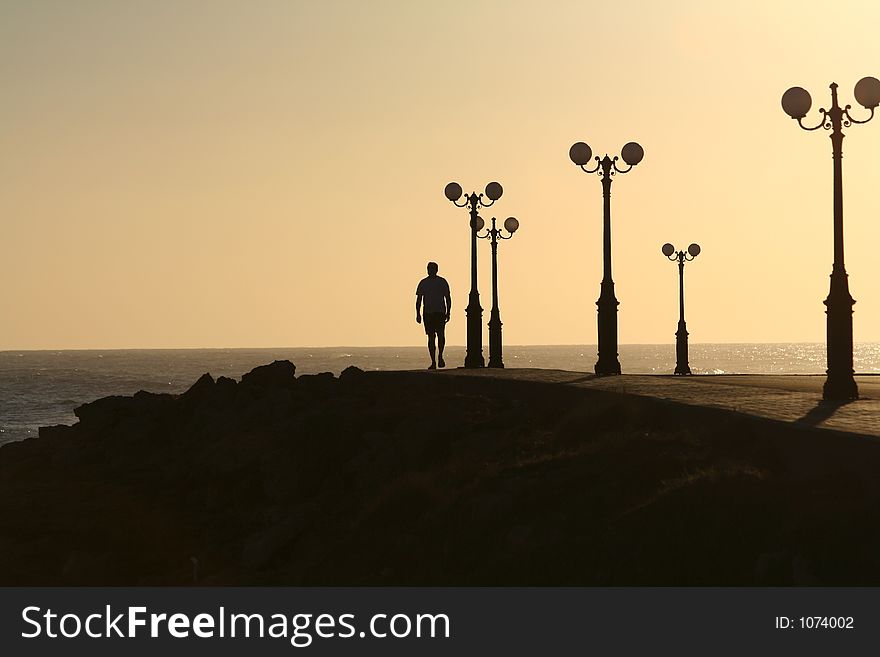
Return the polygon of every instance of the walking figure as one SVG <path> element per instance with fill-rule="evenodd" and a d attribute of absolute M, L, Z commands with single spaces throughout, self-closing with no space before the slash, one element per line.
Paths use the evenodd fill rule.
<path fill-rule="evenodd" d="M 428 276 L 419 281 L 416 292 L 416 323 L 422 323 L 422 305 L 424 301 L 424 327 L 428 340 L 428 349 L 431 360 L 430 370 L 446 367 L 443 357 L 445 342 L 445 324 L 450 320 L 451 302 L 449 286 L 445 279 L 437 275 L 438 265 L 434 262 L 428 262 L 427 267 Z M 435 358 L 435 335 L 437 343 L 437 349 L 439 358 Z"/>

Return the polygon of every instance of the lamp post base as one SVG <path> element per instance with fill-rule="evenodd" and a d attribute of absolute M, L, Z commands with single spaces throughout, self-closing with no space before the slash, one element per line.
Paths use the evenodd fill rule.
<path fill-rule="evenodd" d="M 846 401 L 858 399 L 859 395 L 857 385 L 854 379 L 853 356 L 853 306 L 855 302 L 851 296 L 848 287 L 848 277 L 842 266 L 836 266 L 832 269 L 830 292 L 825 302 L 827 319 L 827 378 L 823 388 L 823 399 L 830 401 Z"/>
<path fill-rule="evenodd" d="M 686 324 L 683 320 L 679 322 L 678 329 L 676 333 L 676 367 L 674 371 L 674 375 L 690 375 L 691 373 L 688 362 L 688 333 L 686 329 Z"/>
<path fill-rule="evenodd" d="M 482 351 L 482 309 L 479 302 L 479 297 L 478 293 L 471 292 L 469 299 L 469 303 L 466 309 L 467 321 L 467 350 L 464 365 L 465 368 L 481 368 L 485 366 L 485 362 Z"/>
<path fill-rule="evenodd" d="M 502 356 L 502 323 L 500 319 L 500 312 L 493 308 L 488 326 L 489 330 L 489 358 L 488 367 L 493 368 L 504 368 Z"/>
<path fill-rule="evenodd" d="M 596 302 L 598 317 L 598 360 L 594 368 L 596 375 L 621 375 L 621 367 L 618 359 L 617 342 L 617 308 L 619 304 L 614 294 L 614 281 L 602 281 L 601 286 L 600 299 Z"/>
<path fill-rule="evenodd" d="M 846 374 L 835 376 L 829 373 L 823 388 L 823 400 L 828 401 L 849 401 L 859 399 L 859 394 L 857 385 L 851 372 L 848 377 Z"/>
<path fill-rule="evenodd" d="M 595 365 L 594 369 L 596 376 L 615 375 L 621 375 L 621 368 L 619 362 L 616 357 L 612 358 L 607 358 L 603 360 L 600 353 L 600 356 Z"/>

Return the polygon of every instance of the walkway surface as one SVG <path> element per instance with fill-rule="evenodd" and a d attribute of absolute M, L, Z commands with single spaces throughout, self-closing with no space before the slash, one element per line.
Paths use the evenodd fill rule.
<path fill-rule="evenodd" d="M 861 399 L 843 403 L 822 402 L 822 389 L 825 375 L 699 375 L 683 377 L 654 375 L 626 375 L 597 377 L 589 373 L 538 369 L 453 369 L 446 372 L 455 376 L 476 376 L 562 384 L 657 398 L 684 404 L 718 408 L 770 419 L 816 427 L 880 437 L 880 376 L 856 376 Z"/>

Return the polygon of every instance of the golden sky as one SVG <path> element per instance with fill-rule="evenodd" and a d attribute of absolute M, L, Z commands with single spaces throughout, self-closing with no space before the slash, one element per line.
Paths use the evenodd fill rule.
<path fill-rule="evenodd" d="M 614 266 L 622 343 L 673 342 L 678 310 L 676 268 L 659 253 L 661 244 L 700 242 L 704 251 L 686 270 L 688 328 L 693 342 L 823 341 L 832 250 L 830 142 L 827 131 L 803 132 L 781 111 L 780 96 L 789 86 L 803 86 L 813 94 L 813 112 L 829 103 L 828 83 L 839 82 L 842 102 L 853 103 L 852 87 L 861 76 L 880 76 L 877 2 L 775 2 L 521 1 L 90 1 L 6 0 L 0 8 L 0 349 L 369 345 L 423 344 L 424 334 L 413 318 L 414 289 L 431 259 L 451 284 L 454 308 L 447 339 L 463 345 L 469 277 L 468 215 L 444 199 L 443 188 L 452 179 L 471 191 L 497 179 L 506 193 L 484 217 L 516 215 L 522 228 L 499 248 L 501 309 L 506 344 L 596 343 L 595 305 L 601 277 L 601 184 L 568 161 L 568 146 L 583 139 L 600 155 L 635 139 L 645 148 L 644 162 L 612 185 Z M 877 194 L 880 119 L 848 129 L 844 145 L 844 201 L 848 272 L 855 305 L 855 341 L 880 341 L 880 198 Z M 489 245 L 480 242 L 480 283 L 486 322 L 490 305 Z"/>

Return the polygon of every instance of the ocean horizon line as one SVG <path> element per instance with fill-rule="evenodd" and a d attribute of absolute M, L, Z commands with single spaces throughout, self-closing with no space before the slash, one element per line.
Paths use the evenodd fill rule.
<path fill-rule="evenodd" d="M 312 349 L 316 350 L 345 349 L 401 349 L 424 348 L 424 344 L 379 345 L 333 345 L 319 346 L 313 345 L 291 346 L 259 346 L 191 347 L 83 347 L 61 348 L 8 348 L 0 349 L 0 354 L 23 353 L 101 352 L 135 352 L 214 351 L 244 351 L 301 350 Z M 769 341 L 703 342 L 691 341 L 691 346 L 747 346 L 758 345 L 762 346 L 783 345 L 821 345 L 826 343 L 822 340 L 812 341 Z M 577 348 L 597 347 L 597 343 L 505 343 L 505 349 L 511 348 L 554 347 Z M 653 347 L 674 346 L 676 342 L 672 340 L 665 342 L 632 342 L 620 343 L 618 347 Z M 853 345 L 863 345 L 880 344 L 880 340 L 867 340 L 863 341 L 854 341 Z M 466 348 L 466 344 L 447 343 L 446 348 Z"/>

